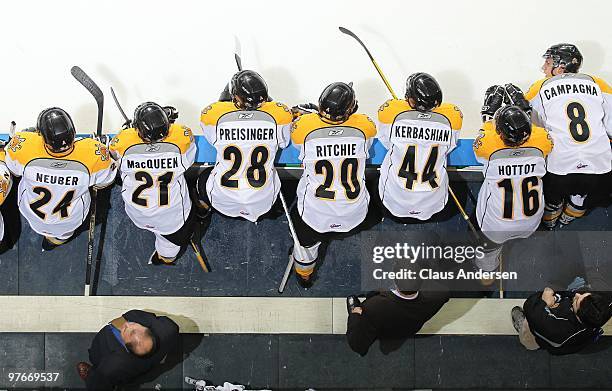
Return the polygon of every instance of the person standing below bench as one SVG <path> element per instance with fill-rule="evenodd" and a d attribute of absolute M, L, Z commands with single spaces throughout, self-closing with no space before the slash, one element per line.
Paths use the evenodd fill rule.
<path fill-rule="evenodd" d="M 511 314 L 514 327 L 519 334 L 520 342 L 529 350 L 545 349 L 552 354 L 560 355 L 574 353 L 597 341 L 603 333 L 602 328 L 612 316 L 612 303 L 602 295 L 584 291 L 580 292 L 558 293 L 547 287 L 544 291 L 532 294 L 525 302 L 522 308 L 517 306 L 512 309 Z"/>
<path fill-rule="evenodd" d="M 419 276 L 419 272 L 423 266 L 418 262 L 411 264 L 398 262 L 394 267 L 394 272 L 399 272 L 403 269 L 413 272 L 416 278 L 412 279 L 395 280 L 396 288 L 391 290 L 374 294 L 361 303 L 356 295 L 347 297 L 347 309 L 349 314 L 347 328 L 347 339 L 351 349 L 362 356 L 366 355 L 371 345 L 378 339 L 402 339 L 410 337 L 416 334 L 428 320 L 432 318 L 444 305 L 449 299 L 450 293 L 446 287 L 432 280 L 423 281 Z"/>
<path fill-rule="evenodd" d="M 131 310 L 107 324 L 95 337 L 89 350 L 89 358 L 92 364 L 82 362 L 78 363 L 77 368 L 80 377 L 86 382 L 87 390 L 110 390 L 119 385 L 125 385 L 138 383 L 138 379 L 149 372 L 163 361 L 169 353 L 179 346 L 179 326 L 166 316 L 157 316 L 153 313 L 137 310 Z"/>

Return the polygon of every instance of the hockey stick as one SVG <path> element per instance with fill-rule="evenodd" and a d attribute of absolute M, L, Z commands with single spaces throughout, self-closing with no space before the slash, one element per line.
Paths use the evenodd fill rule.
<path fill-rule="evenodd" d="M 9 138 L 15 137 L 14 136 L 16 132 L 16 123 L 15 121 L 11 121 L 9 131 Z"/>
<path fill-rule="evenodd" d="M 118 108 L 125 121 L 124 125 L 127 129 L 131 126 L 131 122 L 132 122 L 127 116 L 120 104 L 118 100 L 114 91 L 113 87 L 111 86 L 110 88 L 112 96 L 117 108 Z"/>
<path fill-rule="evenodd" d="M 306 259 L 302 251 L 302 248 L 297 237 L 284 196 L 283 195 L 282 190 L 279 190 L 279 197 L 287 219 L 291 235 L 294 241 L 294 245 L 298 250 L 299 256 L 304 260 Z M 285 288 L 293 266 L 295 261 L 292 254 L 290 254 L 290 258 L 285 270 L 284 274 L 278 289 L 278 293 L 283 293 Z M 235 35 L 235 51 L 234 55 L 239 72 L 242 71 L 242 63 L 240 54 L 241 50 L 240 42 Z"/>
<path fill-rule="evenodd" d="M 98 138 L 101 138 L 102 132 L 103 109 L 104 101 L 103 93 L 91 78 L 78 66 L 73 66 L 71 69 L 71 73 L 74 78 L 87 89 L 94 98 L 97 105 L 97 125 L 96 134 Z M 91 269 L 93 261 L 93 244 L 95 229 L 95 225 L 97 198 L 97 190 L 94 185 L 92 192 L 90 216 L 88 235 L 87 259 L 86 268 L 86 274 L 84 294 L 86 296 L 90 296 L 91 290 Z M 96 265 L 99 265 L 100 259 L 96 259 Z"/>
<path fill-rule="evenodd" d="M 350 36 L 356 40 L 363 48 L 366 52 L 381 78 L 394 99 L 398 99 L 393 89 L 377 63 L 368 49 L 360 38 L 355 34 L 351 31 L 343 27 L 339 27 L 339 30 L 343 33 Z M 463 218 L 467 223 L 470 229 L 477 239 L 481 239 L 477 231 L 469 219 L 469 218 L 449 184 L 448 190 L 451 195 L 461 214 Z"/>

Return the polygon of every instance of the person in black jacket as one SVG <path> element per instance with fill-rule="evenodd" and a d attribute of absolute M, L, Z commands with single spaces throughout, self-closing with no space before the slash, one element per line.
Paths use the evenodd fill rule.
<path fill-rule="evenodd" d="M 80 376 L 85 381 L 88 390 L 112 390 L 115 386 L 133 384 L 138 383 L 138 378 L 146 374 L 163 361 L 165 357 L 179 345 L 179 328 L 177 324 L 167 317 L 139 310 L 131 310 L 106 325 L 95 337 L 89 350 L 89 357 L 91 365 L 82 361 L 76 366 Z"/>
<path fill-rule="evenodd" d="M 396 288 L 389 291 L 380 292 L 370 296 L 361 304 L 357 296 L 347 296 L 347 309 L 349 313 L 346 336 L 351 349 L 362 356 L 366 355 L 370 347 L 376 339 L 403 339 L 414 335 L 422 328 L 423 324 L 433 317 L 449 299 L 450 293 L 446 287 L 432 280 L 423 281 L 419 276 L 420 264 L 417 262 L 407 267 L 403 266 L 404 269 L 413 271 L 417 277 L 411 280 L 395 280 Z M 393 270 L 397 271 L 400 264 L 396 264 Z"/>
<path fill-rule="evenodd" d="M 603 332 L 602 328 L 612 316 L 612 309 L 610 300 L 599 294 L 588 292 L 574 292 L 566 294 L 555 293 L 552 289 L 547 287 L 543 292 L 538 292 L 530 296 L 523 305 L 522 309 L 518 306 L 513 308 L 511 314 L 514 327 L 519 333 L 520 342 L 529 350 L 545 349 L 552 354 L 560 355 L 573 353 L 596 341 Z"/>

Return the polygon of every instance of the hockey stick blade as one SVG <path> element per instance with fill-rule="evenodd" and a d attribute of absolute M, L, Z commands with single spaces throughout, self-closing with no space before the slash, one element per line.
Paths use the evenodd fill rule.
<path fill-rule="evenodd" d="M 363 48 L 372 61 L 374 61 L 374 59 L 371 53 L 364 43 L 363 42 L 358 36 L 348 29 L 344 27 L 339 27 L 339 30 L 343 33 L 350 36 L 356 40 Z"/>
<path fill-rule="evenodd" d="M 78 66 L 73 66 L 71 69 L 71 73 L 76 80 L 87 89 L 94 98 L 96 102 L 98 107 L 98 112 L 96 135 L 101 138 L 102 129 L 103 109 L 104 101 L 104 97 L 102 92 L 96 83 Z"/>
<path fill-rule="evenodd" d="M 110 87 L 111 93 L 116 106 L 125 120 L 125 124 L 129 127 L 131 123 L 131 121 L 127 116 L 119 102 L 114 91 L 113 87 Z"/>

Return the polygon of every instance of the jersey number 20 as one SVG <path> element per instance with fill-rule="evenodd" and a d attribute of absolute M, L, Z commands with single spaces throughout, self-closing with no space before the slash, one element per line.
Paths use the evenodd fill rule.
<path fill-rule="evenodd" d="M 357 158 L 347 158 L 342 161 L 340 169 L 340 175 L 341 183 L 345 191 L 346 197 L 349 200 L 354 200 L 359 196 L 361 188 L 357 175 L 359 164 Z M 316 188 L 315 193 L 316 197 L 324 199 L 334 200 L 336 196 L 335 191 L 331 189 L 333 184 L 334 174 L 334 164 L 328 160 L 318 160 L 315 164 L 315 173 L 319 175 L 324 175 L 324 182 Z"/>

